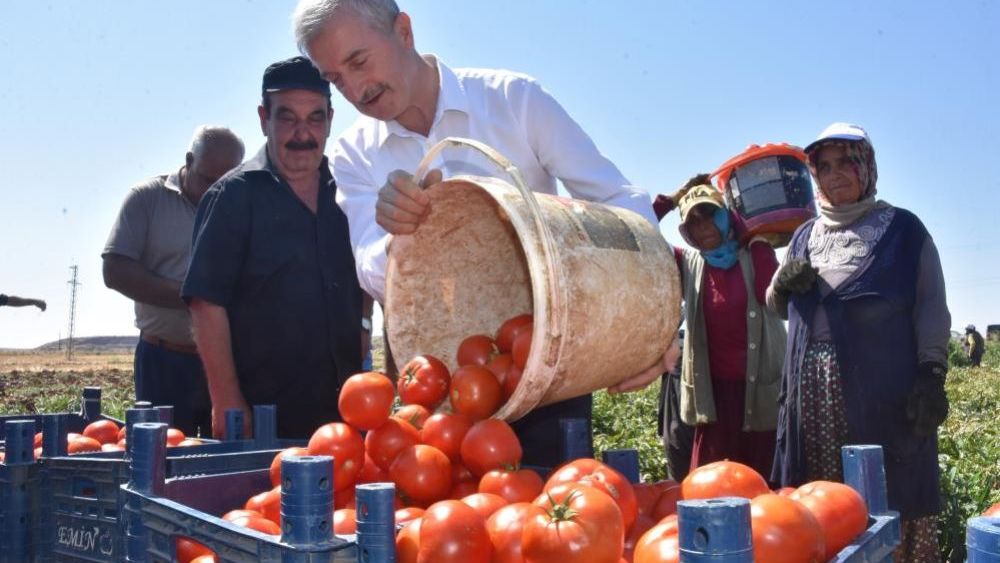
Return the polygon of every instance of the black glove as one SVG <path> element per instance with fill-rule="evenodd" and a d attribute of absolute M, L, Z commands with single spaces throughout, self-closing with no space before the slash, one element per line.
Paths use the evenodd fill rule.
<path fill-rule="evenodd" d="M 947 417 L 949 410 L 949 402 L 944 388 L 946 372 L 946 368 L 935 362 L 925 362 L 919 366 L 916 380 L 908 398 L 906 411 L 907 417 L 914 425 L 914 432 L 920 436 L 932 436 Z"/>
<path fill-rule="evenodd" d="M 807 292 L 811 288 L 815 281 L 816 275 L 816 271 L 806 259 L 791 258 L 783 264 L 775 274 L 774 289 L 781 296 L 786 297 L 792 293 L 801 294 Z"/>

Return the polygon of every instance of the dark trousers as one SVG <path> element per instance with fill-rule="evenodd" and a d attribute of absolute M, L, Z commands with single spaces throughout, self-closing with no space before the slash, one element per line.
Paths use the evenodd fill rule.
<path fill-rule="evenodd" d="M 664 375 L 661 381 L 661 406 L 660 433 L 663 438 L 666 456 L 668 476 L 675 481 L 680 482 L 686 477 L 689 471 L 694 440 L 695 428 L 682 422 L 680 414 L 680 377 L 679 372 Z"/>
<path fill-rule="evenodd" d="M 589 434 L 592 420 L 592 395 L 586 395 L 535 409 L 522 418 L 512 423 L 511 426 L 521 443 L 523 453 L 522 464 L 550 468 L 554 468 L 569 460 L 563 459 L 563 430 L 560 424 L 560 419 L 569 418 L 581 418 L 587 421 Z M 589 437 L 590 448 L 592 456 L 592 437 Z"/>
<path fill-rule="evenodd" d="M 211 403 L 202 364 L 198 355 L 172 351 L 150 343 L 140 340 L 136 348 L 134 359 L 134 372 L 136 399 L 151 402 L 154 406 L 167 405 L 173 406 L 173 419 L 172 426 L 181 430 L 188 436 L 201 436 L 211 437 Z"/>

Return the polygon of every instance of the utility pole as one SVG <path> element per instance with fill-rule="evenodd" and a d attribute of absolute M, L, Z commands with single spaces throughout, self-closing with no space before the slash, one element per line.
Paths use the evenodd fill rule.
<path fill-rule="evenodd" d="M 75 315 L 77 292 L 77 288 L 80 284 L 78 281 L 78 266 L 73 264 L 70 268 L 73 277 L 68 282 L 71 288 L 71 297 L 69 317 L 68 337 L 66 357 L 69 361 L 73 359 L 73 341 L 75 325 Z"/>

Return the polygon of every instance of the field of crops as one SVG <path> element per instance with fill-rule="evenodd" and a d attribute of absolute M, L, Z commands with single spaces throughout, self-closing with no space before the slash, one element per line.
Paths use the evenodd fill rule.
<path fill-rule="evenodd" d="M 1000 499 L 1000 344 L 990 344 L 981 368 L 965 367 L 959 354 L 954 354 L 947 387 L 951 403 L 951 414 L 940 434 L 940 460 L 945 511 L 941 516 L 942 548 L 946 561 L 964 561 L 965 520 Z M 122 417 L 133 393 L 131 356 L 128 352 L 79 354 L 70 362 L 59 353 L 0 352 L 0 414 L 77 410 L 81 387 L 95 385 L 103 388 L 103 411 L 117 417 Z M 613 396 L 599 392 L 595 399 L 595 445 L 598 452 L 610 448 L 633 447 L 639 449 L 644 479 L 661 479 L 664 475 L 662 442 L 656 432 L 658 384 L 639 393 Z M 375 365 L 381 365 L 381 356 L 376 354 Z"/>

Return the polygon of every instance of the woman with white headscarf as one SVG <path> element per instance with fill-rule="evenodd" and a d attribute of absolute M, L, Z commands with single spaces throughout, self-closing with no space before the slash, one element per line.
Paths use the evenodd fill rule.
<path fill-rule="evenodd" d="M 788 318 L 788 340 L 780 405 L 774 479 L 787 487 L 814 480 L 842 480 L 841 447 L 846 444 L 877 444 L 883 446 L 889 507 L 902 513 L 904 541 L 895 554 L 897 561 L 939 561 L 935 516 L 941 509 L 937 455 L 937 428 L 948 414 L 948 401 L 944 390 L 950 322 L 939 256 L 930 235 L 915 214 L 875 198 L 877 173 L 873 147 L 866 132 L 857 125 L 834 123 L 806 148 L 810 169 L 818 184 L 819 217 L 801 226 L 794 235 L 784 261 L 767 292 L 768 306 Z"/>

